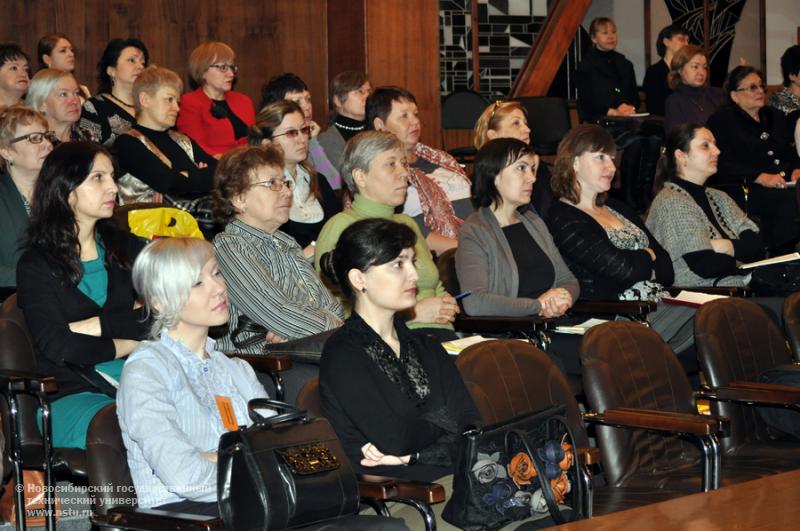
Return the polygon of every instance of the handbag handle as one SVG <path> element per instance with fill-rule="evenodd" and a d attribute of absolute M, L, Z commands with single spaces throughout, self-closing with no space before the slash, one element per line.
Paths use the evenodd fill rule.
<path fill-rule="evenodd" d="M 527 435 L 521 430 L 517 429 L 512 429 L 507 433 L 505 438 L 506 454 L 511 455 L 510 439 L 512 435 L 517 436 L 520 440 L 524 449 L 530 458 L 539 479 L 540 488 L 551 516 L 556 525 L 565 524 L 566 520 L 562 514 L 555 500 L 555 496 L 549 481 L 546 476 L 544 468 L 541 463 L 537 454 L 530 446 Z"/>
<path fill-rule="evenodd" d="M 248 413 L 253 422 L 260 427 L 270 427 L 282 423 L 298 420 L 307 420 L 308 416 L 306 410 L 299 409 L 288 403 L 267 398 L 257 398 L 248 401 Z M 265 417 L 255 410 L 264 408 L 278 410 L 279 414 L 269 417 Z"/>
<path fill-rule="evenodd" d="M 265 343 L 265 337 L 268 332 L 267 328 L 254 321 L 242 313 L 239 317 L 237 327 L 230 334 L 231 340 L 237 349 L 245 349 L 260 343 Z M 248 338 L 244 339 L 239 338 L 245 333 L 255 334 Z"/>

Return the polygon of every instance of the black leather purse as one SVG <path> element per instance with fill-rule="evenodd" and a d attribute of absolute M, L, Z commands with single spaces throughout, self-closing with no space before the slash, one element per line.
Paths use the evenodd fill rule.
<path fill-rule="evenodd" d="M 249 402 L 249 413 L 254 424 L 247 428 L 225 433 L 220 439 L 218 454 L 218 500 L 220 513 L 226 528 L 241 531 L 259 530 L 268 531 L 295 527 L 356 513 L 359 506 L 359 491 L 356 477 L 334 431 L 326 419 L 310 418 L 306 412 L 286 403 L 268 399 L 256 399 Z M 275 417 L 262 417 L 256 409 L 271 409 L 279 411 Z"/>
<path fill-rule="evenodd" d="M 481 428 L 473 428 L 464 433 L 454 475 L 453 494 L 442 512 L 445 520 L 467 531 L 496 530 L 514 521 L 539 519 L 526 525 L 526 529 L 552 526 L 582 518 L 585 496 L 574 451 L 574 438 L 564 416 L 565 407 L 560 404 L 539 412 L 526 414 L 504 422 Z"/>

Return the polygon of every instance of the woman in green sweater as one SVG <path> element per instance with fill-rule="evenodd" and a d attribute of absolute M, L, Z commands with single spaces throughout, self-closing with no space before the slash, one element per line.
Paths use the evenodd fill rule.
<path fill-rule="evenodd" d="M 354 222 L 368 218 L 380 218 L 391 219 L 408 226 L 418 235 L 415 246 L 416 264 L 419 277 L 417 285 L 416 304 L 409 314 L 408 328 L 424 329 L 442 340 L 454 338 L 452 323 L 458 311 L 458 304 L 451 294 L 447 293 L 439 279 L 438 271 L 419 228 L 413 219 L 403 214 L 395 213 L 396 208 L 404 204 L 408 185 L 408 170 L 402 143 L 392 133 L 372 131 L 362 133 L 348 141 L 343 155 L 342 176 L 355 197 L 349 208 L 331 218 L 324 226 L 316 242 L 315 267 L 320 271 L 320 256 L 334 248 L 342 232 Z"/>

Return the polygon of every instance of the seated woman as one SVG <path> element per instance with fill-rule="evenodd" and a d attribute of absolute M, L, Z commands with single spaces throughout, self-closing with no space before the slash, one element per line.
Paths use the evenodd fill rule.
<path fill-rule="evenodd" d="M 354 311 L 342 327 L 327 341 L 323 350 L 320 371 L 320 388 L 323 413 L 335 429 L 344 449 L 356 471 L 424 481 L 431 481 L 453 473 L 460 434 L 465 427 L 481 418 L 452 360 L 437 341 L 429 336 L 412 332 L 396 314 L 412 308 L 416 303 L 417 272 L 414 263 L 418 234 L 407 225 L 386 219 L 368 219 L 356 222 L 343 231 L 334 249 L 321 257 L 323 273 L 336 284 L 353 304 Z"/>
<path fill-rule="evenodd" d="M 47 68 L 36 73 L 30 83 L 25 101 L 25 105 L 40 112 L 47 118 L 49 130 L 54 132 L 57 142 L 66 142 L 80 140 L 93 140 L 89 132 L 77 126 L 81 116 L 81 93 L 79 84 L 72 74 L 67 71 Z"/>
<path fill-rule="evenodd" d="M 366 118 L 365 107 L 366 101 L 371 91 L 371 85 L 366 75 L 359 71 L 350 70 L 338 73 L 331 81 L 329 93 L 329 102 L 330 114 L 328 128 L 319 135 L 318 139 L 329 159 L 336 167 L 340 169 L 345 144 L 349 139 L 366 129 Z"/>
<path fill-rule="evenodd" d="M 134 285 L 152 319 L 149 341 L 142 342 L 125 364 L 117 395 L 118 415 L 132 479 L 137 492 L 139 506 L 199 514 L 217 515 L 217 448 L 220 436 L 226 431 L 214 397 L 227 397 L 238 426 L 251 424 L 247 404 L 250 399 L 268 397 L 247 361 L 229 358 L 216 349 L 213 340 L 208 337 L 208 327 L 225 324 L 228 319 L 226 286 L 217 266 L 212 246 L 207 241 L 191 238 L 169 238 L 155 241 L 142 251 L 135 261 L 132 274 Z"/>
<path fill-rule="evenodd" d="M 766 89 L 764 74 L 752 67 L 740 66 L 731 70 L 723 86 L 729 101 L 709 117 L 707 126 L 716 139 L 720 151 L 718 172 L 709 182 L 710 186 L 731 185 L 725 188 L 742 208 L 760 220 L 762 237 L 774 255 L 792 251 L 800 237 L 800 226 L 797 222 L 798 210 L 795 189 L 787 189 L 787 182 L 796 182 L 800 177 L 800 158 L 792 145 L 792 128 L 783 112 L 765 105 Z M 747 185 L 749 191 L 746 201 L 741 185 Z"/>
<path fill-rule="evenodd" d="M 520 103 L 515 101 L 496 101 L 485 109 L 477 121 L 474 128 L 474 144 L 476 149 L 480 150 L 488 141 L 498 138 L 515 138 L 527 144 L 531 142 L 526 111 Z M 537 184 L 534 188 L 531 203 L 540 216 L 546 217 L 547 211 L 553 200 L 550 182 L 551 174 L 547 164 L 537 164 L 536 179 Z"/>
<path fill-rule="evenodd" d="M 797 121 L 800 116 L 800 43 L 787 48 L 781 58 L 781 68 L 783 79 L 783 88 L 779 91 L 774 92 L 769 98 L 767 104 L 772 107 L 782 111 L 791 121 Z"/>
<path fill-rule="evenodd" d="M 40 69 L 51 68 L 67 71 L 74 75 L 76 56 L 76 50 L 71 41 L 65 34 L 56 32 L 45 35 L 39 41 L 37 47 L 37 56 Z M 81 104 L 92 95 L 89 90 L 85 85 L 79 84 Z"/>
<path fill-rule="evenodd" d="M 621 194 L 625 201 L 639 212 L 644 212 L 649 205 L 652 195 L 652 186 L 659 154 L 660 138 L 644 128 L 641 123 L 630 117 L 637 112 L 640 101 L 633 65 L 625 56 L 616 51 L 618 42 L 616 24 L 610 18 L 600 17 L 592 20 L 589 29 L 592 46 L 583 56 L 576 73 L 576 80 L 578 91 L 578 108 L 581 121 L 601 124 L 611 132 L 617 146 L 624 150 L 621 166 Z"/>
<path fill-rule="evenodd" d="M 308 161 L 309 138 L 311 128 L 306 123 L 303 112 L 296 103 L 286 100 L 279 100 L 268 105 L 259 112 L 255 125 L 250 130 L 249 141 L 250 145 L 266 145 L 273 144 L 282 151 L 284 163 L 284 178 L 291 183 L 293 199 L 289 213 L 289 219 L 280 229 L 295 239 L 304 250 L 305 256 L 310 259 L 314 253 L 314 243 L 327 220 L 341 211 L 341 202 L 336 196 L 326 178 L 320 178 Z"/>
<path fill-rule="evenodd" d="M 112 39 L 107 45 L 97 66 L 99 83 L 97 94 L 84 102 L 80 124 L 81 128 L 88 131 L 92 138 L 104 145 L 110 146 L 118 136 L 129 130 L 135 122 L 135 110 L 132 91 L 135 80 L 148 63 L 149 53 L 145 45 L 136 38 Z"/>
<path fill-rule="evenodd" d="M 308 161 L 315 170 L 326 178 L 332 189 L 337 190 L 341 188 L 341 177 L 337 169 L 329 159 L 325 151 L 318 141 L 318 136 L 320 132 L 320 127 L 313 119 L 313 108 L 311 95 L 305 82 L 295 74 L 288 72 L 271 78 L 268 83 L 264 84 L 261 89 L 262 98 L 261 109 L 275 101 L 286 100 L 296 103 L 302 110 L 306 125 L 311 127 L 311 135 L 309 141 Z"/>
<path fill-rule="evenodd" d="M 343 308 L 322 284 L 295 239 L 278 229 L 288 220 L 292 198 L 290 181 L 285 180 L 283 170 L 283 156 L 274 146 L 236 148 L 225 155 L 219 162 L 215 176 L 214 198 L 221 223 L 226 223 L 225 230 L 214 238 L 215 253 L 229 290 L 230 308 L 229 333 L 219 340 L 219 348 L 225 352 L 241 351 L 259 354 L 268 340 L 294 340 L 329 330 L 342 325 Z M 237 331 L 244 319 L 256 323 L 271 334 L 268 339 L 263 333 L 247 330 Z"/>
<path fill-rule="evenodd" d="M 465 312 L 470 315 L 496 315 L 505 316 L 538 315 L 545 317 L 557 317 L 563 315 L 577 298 L 579 293 L 578 282 L 566 266 L 541 218 L 528 207 L 536 177 L 539 159 L 530 147 L 519 140 L 503 138 L 490 141 L 481 148 L 476 156 L 473 177 L 473 200 L 478 208 L 466 221 L 462 227 L 456 252 L 456 269 L 461 289 L 472 293 L 462 301 Z"/>
<path fill-rule="evenodd" d="M 390 131 L 403 142 L 409 167 L 409 187 L 403 210 L 405 214 L 417 220 L 429 246 L 433 251 L 440 253 L 457 245 L 458 232 L 464 219 L 474 211 L 470 199 L 470 181 L 457 161 L 447 153 L 420 143 L 421 127 L 415 98 L 410 92 L 398 87 L 378 87 L 366 101 L 367 128 Z"/>
<path fill-rule="evenodd" d="M 0 44 L 0 77 L 3 81 L 0 84 L 0 108 L 5 107 L 9 107 L 21 103 L 28 88 L 30 77 L 30 72 L 29 59 L 27 55 L 17 44 L 11 43 Z"/>
<path fill-rule="evenodd" d="M 736 264 L 764 259 L 766 249 L 758 228 L 726 193 L 705 186 L 706 180 L 717 171 L 717 163 L 720 152 L 710 131 L 698 123 L 685 123 L 672 130 L 665 139 L 666 149 L 660 163 L 658 181 L 664 184 L 651 205 L 646 225 L 672 256 L 675 275 L 675 284 L 681 286 L 745 286 L 749 283 L 751 271 L 739 269 Z"/>
<path fill-rule="evenodd" d="M 17 267 L 18 304 L 23 312 L 35 346 L 38 371 L 57 378 L 58 390 L 52 403 L 53 446 L 85 448 L 88 425 L 95 413 L 114 399 L 100 392 L 102 385 L 91 386 L 88 382 L 99 380 L 96 370 L 118 379 L 126 356 L 132 351 L 147 331 L 143 313 L 137 306 L 130 273 L 131 265 L 144 243 L 131 234 L 119 231 L 111 220 L 116 201 L 117 187 L 112 159 L 104 148 L 90 142 L 68 142 L 60 145 L 48 156 L 41 170 L 34 193 L 27 245 Z"/>
<path fill-rule="evenodd" d="M 647 110 L 650 114 L 663 116 L 665 112 L 665 103 L 672 90 L 667 82 L 671 64 L 675 55 L 680 49 L 689 44 L 689 33 L 681 24 L 672 24 L 663 28 L 659 33 L 656 40 L 656 49 L 660 60 L 649 66 L 645 72 L 642 87 L 646 97 Z"/>
<path fill-rule="evenodd" d="M 438 270 L 416 222 L 405 214 L 397 214 L 395 209 L 404 204 L 408 187 L 409 172 L 405 161 L 406 153 L 403 143 L 392 133 L 371 131 L 360 134 L 348 141 L 343 157 L 342 175 L 354 197 L 351 206 L 329 220 L 320 234 L 317 243 L 315 257 L 315 267 L 320 271 L 322 255 L 335 247 L 343 231 L 357 221 L 368 218 L 390 219 L 408 226 L 417 234 L 414 250 L 419 278 L 416 284 L 416 301 L 408 323 L 409 328 L 425 329 L 426 333 L 437 335 L 442 342 L 454 338 L 452 323 L 458 310 L 458 305 L 454 298 L 446 292 L 439 278 Z"/>
<path fill-rule="evenodd" d="M 208 42 L 202 44 L 193 50 L 189 59 L 189 71 L 191 79 L 197 88 L 192 92 L 185 94 L 181 99 L 177 125 L 178 130 L 187 135 L 200 145 L 204 151 L 218 158 L 233 147 L 246 145 L 248 128 L 255 122 L 255 111 L 249 96 L 232 90 L 233 82 L 238 71 L 233 50 L 227 44 L 220 42 Z"/>
<path fill-rule="evenodd" d="M 669 87 L 674 91 L 665 101 L 664 130 L 668 132 L 682 124 L 692 122 L 704 125 L 710 116 L 724 101 L 724 94 L 721 88 L 707 86 L 709 64 L 703 48 L 693 45 L 687 45 L 674 55 L 671 64 L 671 70 L 668 76 Z"/>
<path fill-rule="evenodd" d="M 4 163 L 4 170 L 0 178 L 0 259 L 0 288 L 14 288 L 16 284 L 16 268 L 24 241 L 24 234 L 28 225 L 35 185 L 45 158 L 53 149 L 53 140 L 46 120 L 40 113 L 22 106 L 14 106 L 0 113 L 0 155 Z"/>
<path fill-rule="evenodd" d="M 554 195 L 558 200 L 552 205 L 546 221 L 555 242 L 570 269 L 579 280 L 581 296 L 587 299 L 659 301 L 664 292 L 663 285 L 672 285 L 674 273 L 670 256 L 648 230 L 644 223 L 628 205 L 606 197 L 616 170 L 613 160 L 615 149 L 613 138 L 605 129 L 595 125 L 585 124 L 571 130 L 559 145 L 552 182 Z M 683 306 L 671 306 L 659 303 L 658 310 L 649 315 L 650 324 L 670 345 L 678 353 L 693 345 L 693 320 L 694 310 Z"/>
<path fill-rule="evenodd" d="M 186 135 L 173 130 L 178 112 L 180 96 L 183 85 L 177 74 L 165 68 L 149 66 L 137 77 L 133 89 L 133 98 L 137 114 L 137 121 L 129 131 L 117 137 L 114 143 L 122 176 L 119 181 L 121 203 L 150 202 L 164 202 L 189 207 L 194 199 L 209 194 L 213 186 L 213 175 L 217 161 Z"/>

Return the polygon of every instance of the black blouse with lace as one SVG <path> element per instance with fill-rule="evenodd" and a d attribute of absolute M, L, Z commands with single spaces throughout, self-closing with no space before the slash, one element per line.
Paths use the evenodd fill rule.
<path fill-rule="evenodd" d="M 320 379 L 323 415 L 332 423 L 353 466 L 358 471 L 428 481 L 452 473 L 459 435 L 465 426 L 479 421 L 480 416 L 452 360 L 438 342 L 420 332 L 409 330 L 402 320 L 395 319 L 395 327 L 401 347 L 399 357 L 358 314 L 354 313 L 326 343 L 322 353 Z M 419 452 L 417 464 L 409 466 L 386 466 L 370 468 L 359 465 L 362 458 L 361 447 L 369 441 L 385 454 L 402 456 Z"/>

